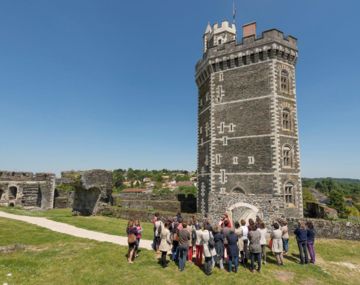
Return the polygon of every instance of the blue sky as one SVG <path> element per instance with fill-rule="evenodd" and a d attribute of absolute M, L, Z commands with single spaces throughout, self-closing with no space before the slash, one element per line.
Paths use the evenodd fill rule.
<path fill-rule="evenodd" d="M 133 1 L 69 0 L 22 0 L 0 0 L 0 120 L 1 124 L 0 147 L 0 169 L 59 172 L 63 170 L 101 168 L 164 168 L 192 170 L 196 168 L 196 152 L 197 92 L 194 80 L 194 65 L 202 55 L 202 35 L 208 21 L 212 23 L 232 17 L 232 0 Z M 297 71 L 297 88 L 302 167 L 302 174 L 307 177 L 326 176 L 360 178 L 360 104 L 358 83 L 360 79 L 359 21 L 360 1 L 339 1 L 313 0 L 292 1 L 286 0 L 237 0 L 237 24 L 239 32 L 242 24 L 257 20 L 258 32 L 272 28 L 277 28 L 298 38 L 299 56 Z"/>

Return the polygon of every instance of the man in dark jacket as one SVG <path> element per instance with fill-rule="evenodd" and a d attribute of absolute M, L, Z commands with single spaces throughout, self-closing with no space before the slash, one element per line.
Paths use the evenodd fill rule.
<path fill-rule="evenodd" d="M 236 273 L 238 271 L 239 257 L 238 238 L 239 237 L 235 234 L 233 229 L 230 229 L 230 230 L 227 236 L 227 240 L 228 244 L 227 245 L 229 257 L 228 261 L 229 271 L 230 272 L 232 272 L 232 266 L 234 263 L 234 268 Z"/>
<path fill-rule="evenodd" d="M 295 234 L 298 245 L 300 256 L 300 263 L 303 264 L 308 264 L 307 242 L 307 232 L 305 224 L 303 221 L 300 221 L 297 228 L 295 229 L 294 234 Z"/>

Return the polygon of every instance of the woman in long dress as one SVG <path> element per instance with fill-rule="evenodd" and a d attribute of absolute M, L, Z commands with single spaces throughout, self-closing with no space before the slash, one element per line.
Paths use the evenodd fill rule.
<path fill-rule="evenodd" d="M 283 245 L 282 234 L 283 234 L 278 223 L 274 223 L 273 228 L 274 226 L 274 230 L 273 230 L 271 235 L 272 241 L 272 250 L 275 255 L 277 262 L 278 265 L 283 265 Z"/>

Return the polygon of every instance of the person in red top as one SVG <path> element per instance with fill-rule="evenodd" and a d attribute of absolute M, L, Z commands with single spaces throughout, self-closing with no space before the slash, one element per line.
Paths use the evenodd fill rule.
<path fill-rule="evenodd" d="M 139 220 L 136 220 L 135 223 L 137 230 L 136 241 L 135 253 L 135 257 L 138 257 L 139 246 L 140 240 L 142 236 L 142 234 L 141 234 L 143 230 L 142 228 Z"/>
<path fill-rule="evenodd" d="M 226 220 L 227 222 L 225 226 L 229 228 L 232 228 L 232 223 L 227 213 L 225 213 L 224 216 L 224 225 Z"/>

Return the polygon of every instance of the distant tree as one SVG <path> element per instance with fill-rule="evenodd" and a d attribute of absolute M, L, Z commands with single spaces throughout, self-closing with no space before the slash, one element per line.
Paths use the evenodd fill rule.
<path fill-rule="evenodd" d="M 188 175 L 177 175 L 175 178 L 176 182 L 183 181 L 190 181 L 190 176 Z"/>
<path fill-rule="evenodd" d="M 181 194 L 185 194 L 186 196 L 190 194 L 191 195 L 195 196 L 196 198 L 197 194 L 197 188 L 194 186 L 180 186 L 179 188 L 178 186 L 177 193 Z"/>
<path fill-rule="evenodd" d="M 136 180 L 137 178 L 135 171 L 131 168 L 130 167 L 127 171 L 126 176 L 127 176 L 127 180 L 132 181 Z"/>
<path fill-rule="evenodd" d="M 154 176 L 154 180 L 159 183 L 162 183 L 163 181 L 162 175 L 163 174 L 159 173 Z"/>
<path fill-rule="evenodd" d="M 324 187 L 322 183 L 323 182 L 318 181 L 317 183 L 316 181 L 315 188 L 316 189 L 320 191 L 320 192 L 324 192 Z"/>
<path fill-rule="evenodd" d="M 316 199 L 315 198 L 309 189 L 309 188 L 304 187 L 303 190 L 303 197 L 304 205 L 305 207 L 305 202 L 316 202 Z"/>
<path fill-rule="evenodd" d="M 117 169 L 119 170 L 114 170 L 112 174 L 113 181 L 113 185 L 117 188 L 122 187 L 123 185 L 124 180 L 125 182 L 124 171 L 121 169 Z"/>
<path fill-rule="evenodd" d="M 315 187 L 315 181 L 311 179 L 307 179 L 303 178 L 302 181 L 302 186 L 307 188 L 311 188 Z"/>
<path fill-rule="evenodd" d="M 347 216 L 347 214 L 345 202 L 343 198 L 343 196 L 341 192 L 337 190 L 334 190 L 330 192 L 329 197 L 329 201 L 328 205 L 338 211 L 339 217 L 344 218 L 348 217 Z"/>

